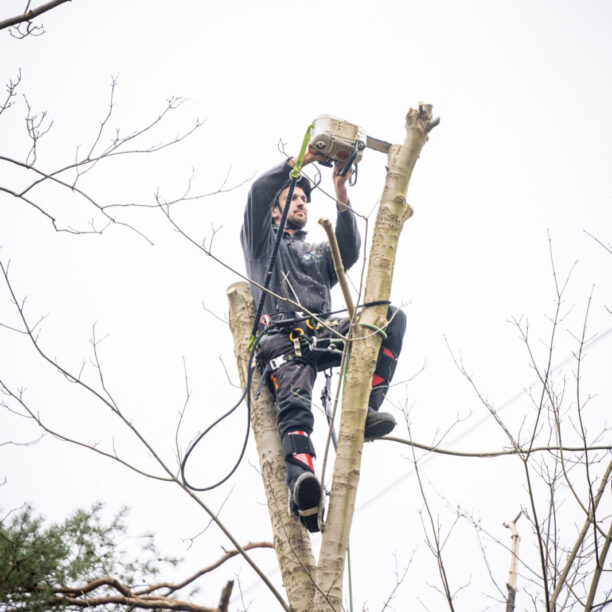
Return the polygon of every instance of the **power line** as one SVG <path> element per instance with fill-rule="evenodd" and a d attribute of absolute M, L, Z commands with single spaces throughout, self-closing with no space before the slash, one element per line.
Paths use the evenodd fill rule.
<path fill-rule="evenodd" d="M 416 470 L 412 469 L 394 481 L 368 500 L 356 508 L 355 513 L 356 514 L 363 510 L 381 497 L 385 495 L 414 474 Z M 482 425 L 490 420 L 490 415 L 484 415 L 482 418 L 449 442 L 449 448 L 472 433 Z M 502 412 L 535 386 L 541 383 L 540 379 L 536 379 L 526 387 L 501 404 L 497 412 Z M 584 350 L 594 346 L 612 333 L 612 326 L 605 331 L 584 344 Z M 573 354 L 551 369 L 551 373 L 558 371 L 576 358 Z M 438 453 L 431 453 L 420 462 L 421 466 L 438 457 Z"/>

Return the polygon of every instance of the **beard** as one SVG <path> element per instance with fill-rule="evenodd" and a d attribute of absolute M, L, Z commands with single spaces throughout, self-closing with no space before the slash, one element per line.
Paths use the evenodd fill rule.
<path fill-rule="evenodd" d="M 292 216 L 287 218 L 286 225 L 287 228 L 293 230 L 300 230 L 304 228 L 307 222 L 307 217 L 302 217 Z"/>

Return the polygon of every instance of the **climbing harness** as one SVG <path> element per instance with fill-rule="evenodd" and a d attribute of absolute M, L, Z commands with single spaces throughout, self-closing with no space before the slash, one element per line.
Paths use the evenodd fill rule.
<path fill-rule="evenodd" d="M 234 473 L 240 464 L 245 453 L 250 429 L 251 401 L 251 388 L 255 367 L 254 362 L 257 356 L 257 348 L 263 338 L 267 335 L 278 333 L 285 333 L 298 340 L 300 358 L 294 353 L 289 352 L 272 359 L 261 369 L 261 378 L 257 389 L 253 395 L 255 399 L 259 398 L 263 384 L 270 380 L 276 370 L 284 364 L 297 358 L 307 360 L 309 353 L 324 352 L 332 357 L 341 355 L 344 349 L 345 338 L 331 335 L 322 339 L 317 337 L 316 332 L 323 328 L 322 321 L 332 328 L 338 324 L 339 319 L 328 318 L 346 311 L 346 309 L 338 309 L 319 314 L 315 317 L 300 311 L 272 315 L 264 314 L 260 318 L 263 329 L 259 331 L 253 343 L 253 348 L 250 353 L 247 368 L 247 378 L 244 390 L 236 404 L 199 434 L 189 447 L 181 463 L 181 476 L 183 484 L 191 490 L 202 492 L 214 489 L 228 480 Z M 217 482 L 208 486 L 198 487 L 188 481 L 186 475 L 186 464 L 194 449 L 211 430 L 228 417 L 240 406 L 245 397 L 247 406 L 247 423 L 245 435 L 239 457 L 229 473 Z M 360 304 L 359 308 L 388 304 L 388 299 Z M 292 341 L 294 351 L 296 345 Z"/>

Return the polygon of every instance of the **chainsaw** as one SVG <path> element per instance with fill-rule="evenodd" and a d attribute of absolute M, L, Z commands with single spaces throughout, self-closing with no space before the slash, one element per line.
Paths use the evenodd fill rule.
<path fill-rule="evenodd" d="M 358 164 L 361 160 L 366 147 L 382 152 L 387 153 L 391 145 L 390 143 L 368 136 L 363 128 L 342 119 L 329 115 L 321 115 L 314 119 L 309 146 L 312 151 L 319 153 L 329 158 L 318 163 L 330 167 L 335 160 L 346 163 L 340 175 L 345 176 L 354 164 Z"/>

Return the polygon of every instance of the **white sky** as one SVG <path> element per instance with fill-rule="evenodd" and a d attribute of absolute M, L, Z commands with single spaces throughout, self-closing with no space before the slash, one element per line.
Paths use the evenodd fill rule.
<path fill-rule="evenodd" d="M 402 421 L 401 407 L 410 406 L 413 437 L 424 444 L 462 418 L 449 436 L 461 450 L 499 449 L 505 442 L 454 365 L 445 340 L 460 355 L 488 397 L 498 408 L 534 381 L 527 353 L 509 319 L 527 316 L 536 356 L 543 358 L 555 296 L 549 253 L 549 232 L 558 276 L 564 278 L 576 261 L 563 306 L 569 312 L 556 337 L 555 364 L 570 358 L 592 288 L 588 338 L 605 333 L 612 325 L 606 306 L 612 307 L 611 257 L 585 231 L 611 243 L 612 94 L 611 6 L 609 2 L 526 1 L 418 2 L 183 2 L 75 0 L 42 17 L 47 34 L 20 42 L 0 32 L 0 78 L 4 84 L 21 69 L 21 87 L 35 113 L 46 110 L 55 123 L 40 145 L 38 165 L 48 171 L 72 162 L 76 145 L 87 149 L 107 108 L 111 75 L 119 75 L 112 126 L 128 132 L 153 119 L 171 95 L 187 100 L 144 144 L 155 144 L 189 128 L 198 116 L 206 124 L 183 144 L 152 157 L 118 158 L 82 178 L 82 187 L 102 202 L 152 202 L 157 187 L 168 198 L 180 193 L 194 170 L 194 192 L 215 192 L 231 167 L 229 184 L 241 184 L 279 161 L 278 140 L 296 152 L 307 124 L 319 113 L 333 113 L 363 126 L 370 135 L 397 143 L 403 139 L 403 119 L 408 108 L 424 100 L 441 118 L 415 168 L 408 196 L 416 211 L 405 227 L 399 251 L 392 299 L 405 307 L 409 323 L 396 381 L 409 379 L 426 363 L 424 373 L 392 390 L 387 407 Z M 0 193 L 0 259 L 11 262 L 11 277 L 32 321 L 47 315 L 41 326 L 40 345 L 73 372 L 90 357 L 92 324 L 101 338 L 105 378 L 126 413 L 171 462 L 178 411 L 185 401 L 183 358 L 193 393 L 180 436 L 181 445 L 239 399 L 239 391 L 228 382 L 220 357 L 236 382 L 230 331 L 201 306 L 224 316 L 227 286 L 239 279 L 176 235 L 157 211 L 126 211 L 119 214 L 152 239 L 154 246 L 126 228 L 111 227 L 101 236 L 58 235 L 38 212 Z M 187 551 L 183 541 L 208 522 L 189 500 L 92 455 L 48 438 L 33 447 L 0 446 L 0 504 L 6 509 L 28 501 L 52 520 L 101 498 L 111 511 L 130 505 L 134 529 L 156 531 L 162 550 L 186 557 L 181 576 L 215 560 L 228 543 L 213 527 Z M 417 597 L 433 610 L 441 606 L 440 597 L 425 583 L 436 583 L 435 569 L 423 540 L 419 511 L 422 506 L 406 446 L 379 443 L 366 446 L 352 544 L 356 608 L 380 609 L 393 586 L 395 557 L 402 568 L 415 550 L 412 568 L 391 604 L 399 611 L 417 605 Z M 27 341 L 0 327 L 0 377 L 14 387 L 27 387 L 27 400 L 56 427 L 107 447 L 115 440 L 119 450 L 145 465 L 148 459 L 110 416 L 38 360 Z M 491 532 L 510 543 L 503 526 L 526 502 L 520 466 L 512 460 L 478 461 L 434 457 L 423 464 L 422 474 L 435 510 L 448 529 L 454 517 L 441 498 L 474 512 Z M 238 238 L 248 183 L 237 190 L 180 206 L 175 217 L 197 242 L 215 234 L 214 253 L 241 273 L 244 269 Z M 230 494 L 222 516 L 241 542 L 271 538 L 251 439 L 246 460 L 228 486 L 203 497 L 215 508 Z M 500 609 L 472 530 L 457 526 L 446 548 L 452 585 L 460 588 L 459 610 Z M 584 368 L 583 393 L 597 396 L 589 403 L 593 429 L 600 427 L 609 414 L 611 334 L 592 344 Z M 210 482 L 232 464 L 242 442 L 245 406 L 191 464 L 195 480 Z M 237 560 L 203 581 L 199 603 L 213 605 L 225 581 L 238 573 L 245 601 L 235 600 L 233 609 L 269 610 L 274 604 L 243 561 Z M 356 211 L 368 215 L 382 191 L 385 157 L 368 150 L 351 196 Z M 24 127 L 25 105 L 22 95 L 0 119 L 0 155 L 24 159 L 29 147 Z M 53 187 L 43 187 L 35 195 L 66 226 L 86 227 L 96 210 Z M 35 439 L 35 428 L 3 411 L 0 441 Z M 511 557 L 499 547 L 491 546 L 492 572 L 504 590 Z M 315 220 L 334 211 L 330 200 L 317 193 L 310 211 L 312 239 L 321 239 Z M 506 404 L 504 413 L 514 426 L 531 411 L 526 396 Z M 28 178 L 0 161 L 0 184 L 15 188 Z M 0 323 L 18 324 L 4 285 L 0 290 Z M 263 550 L 252 555 L 266 568 L 275 568 L 273 553 Z M 3 2 L 1 19 L 19 13 L 23 2 Z M 534 554 L 526 521 L 522 533 L 524 555 Z M 316 441 L 321 449 L 325 422 L 318 416 Z M 571 398 L 573 363 L 563 368 Z"/>

